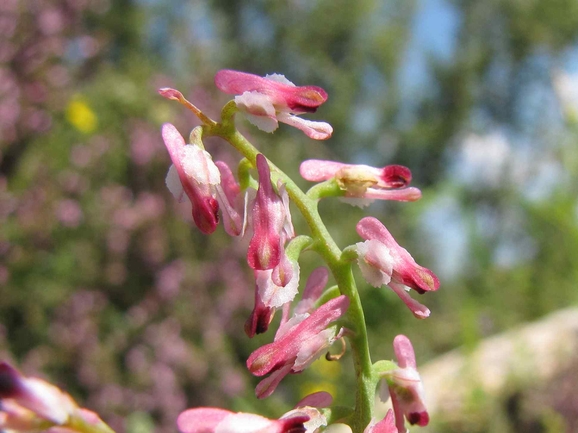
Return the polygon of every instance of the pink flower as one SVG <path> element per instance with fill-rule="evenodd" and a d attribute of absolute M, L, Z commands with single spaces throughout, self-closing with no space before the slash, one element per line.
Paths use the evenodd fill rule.
<path fill-rule="evenodd" d="M 28 410 L 40 417 L 59 425 L 65 424 L 74 411 L 76 406 L 69 396 L 56 387 L 40 379 L 23 377 L 17 370 L 3 361 L 0 365 L 0 401 L 2 401 L 1 410 L 5 399 L 11 400 L 19 406 Z"/>
<path fill-rule="evenodd" d="M 40 379 L 25 377 L 7 363 L 3 362 L 0 365 L 0 413 L 4 412 L 13 422 L 21 417 L 23 421 L 31 422 L 39 417 L 56 425 L 62 425 L 66 423 L 77 407 L 73 400 L 66 394 L 56 387 Z"/>
<path fill-rule="evenodd" d="M 327 100 L 327 93 L 321 88 L 314 86 L 295 86 L 282 75 L 276 74 L 268 75 L 264 77 L 232 70 L 220 70 L 215 77 L 215 84 L 223 92 L 236 95 L 235 101 L 240 111 L 244 112 L 248 120 L 260 129 L 266 132 L 272 132 L 277 129 L 279 121 L 295 127 L 303 131 L 309 137 L 318 140 L 323 140 L 329 138 L 333 131 L 331 126 L 324 122 L 316 122 L 303 119 L 293 114 L 312 113 L 323 103 Z"/>
<path fill-rule="evenodd" d="M 244 328 L 246 335 L 250 338 L 254 337 L 256 334 L 260 334 L 266 332 L 274 316 L 276 310 L 274 308 L 266 306 L 261 297 L 258 286 L 257 285 L 255 292 L 255 302 L 254 307 L 250 315 L 245 324 Z"/>
<path fill-rule="evenodd" d="M 351 204 L 362 207 L 367 205 L 376 199 L 382 200 L 413 201 L 417 200 L 422 196 L 419 189 L 408 186 L 411 181 L 411 173 L 408 168 L 398 165 L 391 165 L 381 168 L 355 164 L 346 164 L 334 161 L 318 160 L 307 160 L 301 163 L 300 170 L 301 176 L 308 181 L 319 182 L 334 179 L 345 197 L 343 200 Z"/>
<path fill-rule="evenodd" d="M 256 284 L 255 307 L 245 325 L 245 331 L 249 337 L 266 332 L 277 308 L 283 307 L 283 316 L 280 323 L 279 329 L 283 328 L 284 324 L 289 320 L 290 308 L 290 303 L 297 293 L 299 278 L 299 263 L 288 260 L 293 267 L 291 277 L 286 286 L 278 286 L 272 277 L 273 271 L 255 271 Z M 328 280 L 328 270 L 322 266 L 312 271 L 307 280 L 301 299 L 294 309 L 294 315 L 310 314 L 316 302 L 320 296 Z"/>
<path fill-rule="evenodd" d="M 259 175 L 259 188 L 253 205 L 252 214 L 253 235 L 248 249 L 247 258 L 249 266 L 256 270 L 269 270 L 278 266 L 284 253 L 284 243 L 287 237 L 285 226 L 288 220 L 289 211 L 288 206 L 274 190 L 271 182 L 270 171 L 266 158 L 261 154 L 257 154 L 256 163 Z"/>
<path fill-rule="evenodd" d="M 192 214 L 194 222 L 203 233 L 208 234 L 214 232 L 219 220 L 218 211 L 221 204 L 225 221 L 225 230 L 230 234 L 235 236 L 240 234 L 242 229 L 242 219 L 236 207 L 229 202 L 229 198 L 234 199 L 236 193 L 233 185 L 232 174 L 225 169 L 226 164 L 220 162 L 219 169 L 212 159 L 209 153 L 204 150 L 202 143 L 199 129 L 195 129 L 191 134 L 191 144 L 187 145 L 184 139 L 174 126 L 167 123 L 162 126 L 162 136 L 173 163 L 169 170 L 166 180 L 167 186 L 173 195 L 181 202 L 187 196 L 192 205 Z M 221 187 L 221 171 L 226 177 L 225 190 Z"/>
<path fill-rule="evenodd" d="M 297 373 L 302 371 L 323 353 L 336 339 L 340 338 L 343 330 L 338 331 L 337 326 L 328 327 L 329 324 L 339 319 L 345 312 L 349 305 L 349 300 L 344 294 L 329 301 L 310 314 L 302 314 L 294 316 L 280 327 L 273 342 L 261 347 L 252 353 L 247 361 L 247 367 L 256 377 L 271 374 L 257 385 L 256 392 L 258 398 L 263 398 L 271 395 L 284 376 L 290 373 Z"/>
<path fill-rule="evenodd" d="M 275 270 L 254 271 L 256 281 L 255 306 L 245 326 L 246 333 L 250 337 L 267 331 L 269 325 L 274 316 L 275 310 L 292 301 L 298 292 L 299 276 L 299 264 L 290 260 L 285 256 L 282 257 L 287 260 L 289 268 L 291 268 L 290 277 L 280 282 L 275 282 L 273 275 Z M 280 263 L 275 269 L 282 267 Z"/>
<path fill-rule="evenodd" d="M 296 404 L 296 408 L 307 406 L 319 408 L 323 408 L 331 406 L 333 402 L 333 397 L 327 392 L 323 391 L 319 391 L 308 395 L 302 399 Z"/>
<path fill-rule="evenodd" d="M 192 214 L 195 224 L 203 233 L 208 234 L 214 232 L 218 223 L 218 211 L 219 207 L 217 199 L 215 186 L 219 184 L 221 180 L 219 171 L 213 162 L 209 153 L 205 151 L 199 143 L 186 144 L 184 139 L 174 126 L 167 123 L 162 126 L 162 136 L 173 163 L 168 173 L 166 182 L 169 189 L 180 202 L 186 194 L 192 204 Z"/>
<path fill-rule="evenodd" d="M 387 373 L 385 377 L 388 384 L 390 394 L 395 415 L 396 423 L 399 433 L 405 433 L 404 416 L 411 425 L 427 426 L 429 420 L 429 416 L 425 406 L 423 385 L 419 374 L 417 370 L 415 356 L 413 347 L 409 339 L 403 335 L 399 335 L 395 337 L 393 344 L 398 364 L 398 368 Z"/>
<path fill-rule="evenodd" d="M 287 417 L 283 417 L 278 420 L 271 420 L 258 415 L 240 412 L 236 413 L 218 408 L 203 407 L 199 408 L 189 409 L 180 414 L 177 420 L 177 424 L 178 428 L 181 433 L 288 433 L 305 433 L 306 429 L 304 423 L 309 420 L 309 416 L 302 412 L 297 411 L 291 414 Z"/>
<path fill-rule="evenodd" d="M 0 366 L 0 431 L 27 432 L 45 431 L 51 433 L 71 433 L 78 431 L 77 426 L 92 426 L 92 431 L 112 431 L 94 412 L 78 407 L 70 396 L 56 387 L 40 379 L 25 377 L 9 364 L 2 362 Z"/>
<path fill-rule="evenodd" d="M 410 309 L 417 318 L 427 318 L 431 311 L 410 297 L 406 290 L 413 289 L 422 294 L 428 291 L 436 291 L 439 287 L 439 281 L 437 277 L 432 271 L 417 264 L 408 251 L 398 245 L 394 238 L 380 221 L 372 217 L 365 217 L 357 225 L 357 233 L 367 241 L 356 244 L 359 265 L 365 279 L 376 288 L 386 284 L 394 290 L 402 300 Z"/>
<path fill-rule="evenodd" d="M 378 422 L 374 420 L 365 428 L 364 433 L 399 433 L 395 423 L 394 415 L 391 409 L 389 409 L 384 419 Z"/>
<path fill-rule="evenodd" d="M 295 307 L 294 312 L 295 315 L 311 313 L 315 304 L 321 295 L 328 281 L 329 271 L 324 267 L 318 267 L 311 272 L 306 282 L 301 299 Z M 284 319 L 281 324 L 285 321 Z"/>

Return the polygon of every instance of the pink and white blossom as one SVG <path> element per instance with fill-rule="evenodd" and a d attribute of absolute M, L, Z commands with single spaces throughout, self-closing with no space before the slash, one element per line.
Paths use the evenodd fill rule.
<path fill-rule="evenodd" d="M 304 422 L 305 433 L 318 433 L 322 427 L 327 426 L 327 419 L 323 413 L 315 407 L 309 406 L 303 406 L 299 405 L 299 406 L 283 415 L 279 420 L 290 418 L 301 415 L 301 416 L 305 415 L 309 417 L 308 421 Z"/>
<path fill-rule="evenodd" d="M 247 336 L 251 338 L 258 334 L 263 333 L 267 331 L 272 320 L 273 320 L 276 309 L 265 305 L 260 293 L 258 286 L 255 287 L 254 307 L 249 317 L 245 323 L 244 329 Z M 255 271 L 256 273 L 260 271 Z"/>
<path fill-rule="evenodd" d="M 280 330 L 289 319 L 291 303 L 297 293 L 299 278 L 299 263 L 290 261 L 293 267 L 292 276 L 285 287 L 276 285 L 272 277 L 273 271 L 255 271 L 256 288 L 254 309 L 245 325 L 245 331 L 249 337 L 266 332 L 276 310 L 282 306 L 283 314 L 279 328 Z M 312 271 L 308 278 L 300 300 L 295 307 L 293 314 L 300 315 L 313 313 L 315 303 L 318 299 L 327 283 L 329 271 L 324 267 L 319 267 Z"/>
<path fill-rule="evenodd" d="M 383 224 L 374 217 L 365 217 L 357 225 L 357 233 L 367 241 L 356 244 L 359 265 L 364 278 L 376 288 L 386 284 L 395 292 L 410 309 L 417 318 L 427 318 L 431 312 L 427 308 L 409 296 L 408 290 L 413 289 L 422 295 L 427 291 L 436 291 L 439 287 L 439 281 L 436 275 L 430 270 L 417 264 L 409 252 L 399 245 Z"/>
<path fill-rule="evenodd" d="M 422 381 L 417 370 L 414 349 L 409 339 L 403 335 L 399 335 L 395 337 L 393 344 L 398 364 L 398 368 L 389 372 L 384 376 L 387 382 L 395 416 L 397 428 L 400 433 L 406 433 L 404 418 L 412 425 L 426 426 L 429 422 L 429 416 L 425 404 L 425 398 Z"/>
<path fill-rule="evenodd" d="M 376 200 L 416 201 L 421 197 L 421 191 L 414 187 L 408 187 L 412 177 L 409 169 L 399 165 L 391 165 L 380 168 L 357 164 L 347 164 L 333 161 L 321 160 L 307 160 L 301 163 L 300 170 L 301 176 L 308 181 L 319 182 L 335 179 L 336 183 L 343 192 L 343 200 L 353 205 L 363 207 Z"/>
<path fill-rule="evenodd" d="M 260 399 L 272 394 L 279 383 L 288 373 L 297 373 L 302 371 L 323 353 L 337 339 L 341 337 L 343 329 L 339 330 L 337 326 L 328 327 L 330 323 L 339 319 L 345 312 L 349 305 L 349 300 L 344 294 L 329 301 L 310 314 L 296 315 L 280 327 L 273 342 L 261 347 L 253 352 L 247 360 L 247 367 L 256 376 L 270 375 L 259 383 L 255 392 Z"/>
<path fill-rule="evenodd" d="M 167 186 L 173 195 L 181 202 L 187 196 L 192 204 L 192 214 L 194 222 L 203 233 L 210 234 L 215 230 L 219 220 L 218 215 L 219 204 L 217 200 L 215 186 L 221 182 L 219 170 L 213 162 L 210 154 L 197 144 L 187 145 L 183 137 L 173 125 L 167 123 L 162 126 L 162 136 L 173 164 L 170 168 L 166 180 Z"/>
<path fill-rule="evenodd" d="M 235 102 L 240 111 L 244 113 L 249 121 L 265 132 L 272 132 L 278 128 L 278 122 L 282 122 L 298 128 L 311 138 L 318 140 L 323 140 L 330 137 L 333 131 L 332 127 L 326 122 L 316 122 L 300 118 L 294 114 L 314 113 L 318 107 L 327 100 L 327 93 L 319 87 L 313 86 L 296 86 L 282 75 L 274 74 L 263 77 L 252 74 L 231 70 L 220 70 L 215 77 L 215 84 L 222 91 L 226 93 L 236 95 Z"/>
<path fill-rule="evenodd" d="M 255 286 L 255 305 L 250 317 L 246 323 L 245 330 L 248 336 L 252 337 L 256 334 L 266 332 L 276 310 L 290 303 L 294 298 L 298 292 L 299 276 L 299 266 L 297 262 L 289 260 L 285 254 L 282 258 L 287 259 L 291 272 L 284 271 L 282 277 L 278 277 L 277 282 L 273 275 L 277 268 L 283 268 L 282 263 L 273 270 L 254 271 L 256 283 Z"/>
<path fill-rule="evenodd" d="M 103 422 L 96 413 L 79 407 L 70 396 L 58 388 L 43 380 L 24 376 L 9 364 L 2 362 L 0 366 L 0 430 L 15 432 L 34 432 L 45 431 L 51 433 L 72 433 L 78 430 L 74 427 L 79 425 L 90 426 L 95 431 L 112 431 Z"/>
<path fill-rule="evenodd" d="M 162 126 L 162 136 L 172 161 L 166 180 L 167 186 L 173 195 L 181 202 L 187 197 L 192 205 L 192 214 L 194 222 L 203 233 L 208 234 L 214 232 L 219 221 L 218 210 L 222 208 L 225 221 L 225 230 L 230 234 L 235 236 L 240 234 L 242 230 L 242 217 L 239 213 L 239 206 L 235 206 L 229 200 L 234 197 L 232 182 L 228 175 L 230 171 L 224 170 L 225 163 L 220 163 L 221 169 L 214 163 L 210 154 L 203 148 L 200 135 L 200 129 L 194 129 L 191 134 L 191 144 L 187 144 L 182 136 L 174 126 L 167 123 Z M 221 171 L 227 176 L 226 191 L 221 186 Z"/>
<path fill-rule="evenodd" d="M 56 387 L 40 379 L 24 377 L 22 374 L 5 362 L 1 362 L 0 367 L 0 413 L 6 405 L 11 408 L 10 414 L 19 413 L 29 418 L 25 411 L 20 410 L 19 407 L 32 413 L 32 418 L 40 418 L 48 421 L 56 425 L 64 425 L 75 411 L 77 407 L 73 400 L 65 393 Z"/>

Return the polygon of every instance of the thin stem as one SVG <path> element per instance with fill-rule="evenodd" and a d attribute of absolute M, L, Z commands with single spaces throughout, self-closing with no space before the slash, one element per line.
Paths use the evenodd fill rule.
<path fill-rule="evenodd" d="M 332 177 L 332 179 L 317 184 L 310 188 L 307 192 L 307 196 L 312 199 L 318 199 L 326 197 L 338 197 L 344 195 L 344 191 L 340 189 L 336 181 Z"/>
<path fill-rule="evenodd" d="M 341 251 L 328 231 L 319 214 L 317 206 L 318 200 L 310 197 L 306 194 L 281 170 L 268 160 L 270 166 L 274 184 L 279 179 L 283 182 L 292 201 L 299 209 L 310 228 L 314 242 L 313 248 L 322 256 L 331 270 L 341 292 L 349 297 L 350 305 L 347 314 L 348 322 L 353 325 L 352 334 L 350 338 L 357 381 L 356 403 L 355 412 L 351 420 L 354 433 L 362 432 L 369 423 L 373 413 L 374 400 L 376 381 L 372 371 L 372 365 L 368 345 L 367 332 L 363 310 L 352 272 L 351 264 L 341 260 Z M 226 140 L 248 160 L 255 166 L 256 156 L 259 152 L 246 138 L 235 129 L 232 119 L 234 111 L 228 103 L 222 113 L 230 115 L 220 123 L 205 126 L 207 135 L 216 135 Z"/>
<path fill-rule="evenodd" d="M 216 122 L 207 116 L 198 108 L 184 97 L 182 93 L 175 89 L 169 88 L 163 88 L 159 90 L 159 94 L 167 99 L 174 100 L 180 103 L 195 114 L 205 125 L 213 126 L 216 125 Z"/>

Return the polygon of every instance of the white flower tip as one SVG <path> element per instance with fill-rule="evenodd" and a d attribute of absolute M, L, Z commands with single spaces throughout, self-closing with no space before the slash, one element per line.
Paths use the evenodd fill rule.
<path fill-rule="evenodd" d="M 278 124 L 277 120 L 273 117 L 262 116 L 250 114 L 251 113 L 246 113 L 245 115 L 248 121 L 262 131 L 269 133 L 273 132 L 278 128 Z"/>
<path fill-rule="evenodd" d="M 268 74 L 263 77 L 269 80 L 277 82 L 291 86 L 296 87 L 294 86 L 296 85 L 286 78 L 283 74 L 274 73 L 272 74 Z"/>
<path fill-rule="evenodd" d="M 339 197 L 339 200 L 352 206 L 358 207 L 362 209 L 366 208 L 368 206 L 374 202 L 374 199 L 365 198 L 343 197 Z"/>

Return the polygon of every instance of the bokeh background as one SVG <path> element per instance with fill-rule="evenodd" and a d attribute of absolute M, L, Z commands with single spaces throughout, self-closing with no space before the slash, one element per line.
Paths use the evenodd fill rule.
<path fill-rule="evenodd" d="M 243 365 L 250 351 L 273 338 L 270 333 L 248 341 L 241 328 L 254 302 L 252 276 L 244 262 L 246 242 L 229 239 L 221 230 L 206 238 L 191 224 L 189 210 L 172 199 L 163 182 L 170 161 L 159 134 L 160 125 L 170 120 L 185 134 L 199 122 L 179 105 L 159 98 L 156 88 L 174 86 L 212 117 L 229 98 L 217 92 L 211 81 L 215 71 L 226 67 L 261 74 L 280 72 L 296 83 L 325 87 L 331 98 L 312 118 L 329 121 L 336 131 L 328 142 L 312 142 L 299 131 L 283 126 L 273 135 L 261 133 L 240 119 L 239 128 L 280 167 L 296 177 L 299 162 L 306 158 L 328 158 L 380 166 L 394 163 L 408 166 L 425 197 L 417 203 L 377 203 L 363 211 L 335 201 L 320 205 L 328 225 L 342 247 L 359 240 L 353 226 L 365 214 L 377 216 L 420 263 L 434 270 L 443 282 L 440 291 L 420 298 L 433 312 L 427 321 L 417 321 L 392 292 L 361 286 L 374 358 L 392 359 L 391 340 L 400 331 L 412 338 L 421 365 L 455 348 L 467 356 L 485 339 L 578 303 L 578 146 L 578 3 L 574 0 L 293 0 L 281 1 L 173 0 L 4 0 L 0 2 L 0 355 L 26 372 L 50 379 L 107 420 L 119 433 L 173 432 L 177 413 L 193 405 L 218 406 L 278 417 L 304 394 L 321 386 L 348 402 L 352 367 L 347 357 L 340 363 L 319 362 L 304 374 L 286 379 L 274 396 L 260 403 L 252 396 L 255 382 Z M 478 417 L 433 420 L 432 432 L 578 431 L 578 376 L 576 368 L 543 385 L 523 380 L 469 407 Z M 234 164 L 239 157 L 215 139 L 206 143 L 215 157 Z M 520 413 L 519 397 L 529 385 L 539 388 L 527 413 Z M 301 260 L 304 271 L 321 264 L 311 253 Z M 553 398 L 563 383 L 575 390 L 561 399 Z"/>

